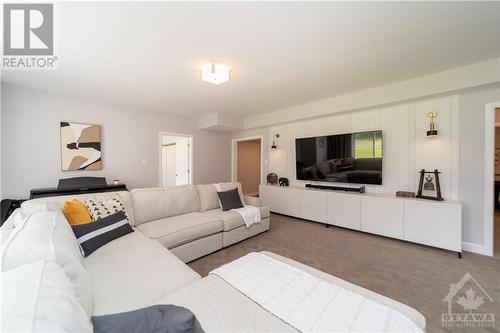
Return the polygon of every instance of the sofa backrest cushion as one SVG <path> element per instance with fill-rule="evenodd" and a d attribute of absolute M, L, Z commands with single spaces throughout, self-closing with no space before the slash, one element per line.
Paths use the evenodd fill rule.
<path fill-rule="evenodd" d="M 3 273 L 1 282 L 2 290 L 2 315 L 1 332 L 92 332 L 93 328 L 89 318 L 78 301 L 72 284 L 61 268 L 56 263 L 49 261 L 40 261 L 27 265 L 21 266 Z"/>
<path fill-rule="evenodd" d="M 135 222 L 135 226 L 148 222 L 164 218 L 200 211 L 200 202 L 197 188 L 193 185 L 183 185 L 179 186 L 161 188 L 133 189 L 131 193 L 133 200 Z"/>
<path fill-rule="evenodd" d="M 217 193 L 216 187 L 212 184 L 204 184 L 202 185 L 197 185 L 198 192 L 200 200 L 200 211 L 202 212 L 219 208 L 219 199 Z"/>
<path fill-rule="evenodd" d="M 117 192 L 108 192 L 74 195 L 62 196 L 50 197 L 34 199 L 23 202 L 22 207 L 27 207 L 33 205 L 38 205 L 42 203 L 45 203 L 54 205 L 61 210 L 65 209 L 64 208 L 64 203 L 71 200 L 76 199 L 80 200 L 82 203 L 86 200 L 102 201 L 111 199 L 115 197 L 119 198 L 123 204 L 125 208 L 125 212 L 128 218 L 131 225 L 134 225 L 134 212 L 132 198 L 130 192 L 126 191 L 119 191 Z"/>
<path fill-rule="evenodd" d="M 61 267 L 73 284 L 78 300 L 90 318 L 92 311 L 92 294 L 90 277 L 83 266 L 83 258 L 75 236 L 69 224 L 61 211 L 47 211 L 33 214 L 23 219 L 16 219 L 14 227 L 2 245 L 2 272 L 7 271 L 25 265 L 34 263 L 43 260 L 53 261 Z"/>

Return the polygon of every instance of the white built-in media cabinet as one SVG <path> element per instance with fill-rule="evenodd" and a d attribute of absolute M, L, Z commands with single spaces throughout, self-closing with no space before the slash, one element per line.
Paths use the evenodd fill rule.
<path fill-rule="evenodd" d="M 421 199 L 396 197 L 395 195 L 374 193 L 362 193 L 314 189 L 297 186 L 283 187 L 272 185 L 261 185 L 259 194 L 265 204 L 273 212 L 290 216 L 379 235 L 458 252 L 460 258 L 462 253 L 461 204 L 457 201 L 448 200 L 442 201 L 436 201 Z"/>

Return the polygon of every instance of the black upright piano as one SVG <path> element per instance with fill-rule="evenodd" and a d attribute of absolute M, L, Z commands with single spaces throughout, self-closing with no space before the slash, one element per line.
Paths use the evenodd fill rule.
<path fill-rule="evenodd" d="M 104 192 L 127 191 L 126 184 L 107 184 L 105 177 L 74 177 L 72 178 L 60 179 L 57 187 L 49 188 L 42 188 L 32 189 L 30 192 L 30 199 L 55 196 L 76 195 L 80 194 Z"/>

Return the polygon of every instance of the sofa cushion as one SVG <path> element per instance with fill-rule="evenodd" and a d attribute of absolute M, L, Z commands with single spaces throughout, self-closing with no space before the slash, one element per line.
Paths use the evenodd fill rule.
<path fill-rule="evenodd" d="M 54 261 L 61 267 L 73 284 L 77 298 L 87 313 L 90 318 L 92 311 L 92 305 L 91 282 L 88 274 L 81 263 L 83 259 L 77 241 L 69 224 L 61 211 L 49 211 L 36 213 L 21 220 L 15 226 L 14 230 L 10 233 L 2 247 L 2 271 L 6 271 L 21 266 L 43 260 Z"/>
<path fill-rule="evenodd" d="M 291 326 L 282 321 L 251 300 L 220 278 L 214 275 L 210 275 L 198 281 L 182 288 L 172 293 L 160 300 L 157 304 L 172 304 L 185 307 L 189 309 L 195 314 L 201 325 L 206 332 L 299 332 Z"/>
<path fill-rule="evenodd" d="M 207 213 L 211 214 L 223 221 L 224 231 L 228 231 L 246 225 L 241 215 L 233 211 L 222 211 L 220 208 L 208 211 Z M 260 209 L 261 219 L 269 218 L 270 214 L 270 209 L 267 207 L 261 206 L 256 208 Z"/>
<path fill-rule="evenodd" d="M 62 270 L 56 263 L 49 261 L 40 261 L 19 267 L 2 273 L 1 286 L 2 291 L 1 306 L 2 311 L 1 332 L 93 332 L 92 325 L 89 318 L 78 301 L 72 283 Z"/>
<path fill-rule="evenodd" d="M 12 227 L 4 227 L 3 225 L 1 229 L 0 227 L 1 238 L 1 242 L 0 244 L 4 244 L 7 239 L 13 231 L 15 229 Z"/>
<path fill-rule="evenodd" d="M 88 194 L 74 195 L 51 197 L 42 198 L 34 199 L 23 202 L 22 207 L 24 208 L 33 205 L 38 205 L 44 203 L 55 206 L 59 209 L 63 210 L 65 202 L 69 200 L 76 199 L 83 201 L 91 199 L 100 201 L 101 200 L 108 200 L 114 197 L 119 197 L 124 206 L 126 214 L 128 218 L 131 225 L 134 225 L 134 213 L 132 199 L 130 192 L 126 191 L 120 191 L 116 192 L 112 192 L 94 193 Z M 52 210 L 50 206 L 48 210 Z"/>
<path fill-rule="evenodd" d="M 138 229 L 151 238 L 157 240 L 167 248 L 171 248 L 208 236 L 215 234 L 223 230 L 223 223 L 218 217 L 207 213 L 194 212 L 186 214 L 162 219 L 140 225 Z"/>
<path fill-rule="evenodd" d="M 213 183 L 204 185 L 198 185 L 196 186 L 198 190 L 200 202 L 200 212 L 204 212 L 212 209 L 219 208 L 219 200 L 216 189 Z"/>
<path fill-rule="evenodd" d="M 131 193 L 133 199 L 134 205 L 135 225 L 139 225 L 148 222 L 179 215 L 200 211 L 200 202 L 197 188 L 192 185 L 179 186 L 163 188 L 137 189 L 132 190 Z"/>
<path fill-rule="evenodd" d="M 173 291 L 200 279 L 200 276 L 181 261 L 158 242 L 137 231 L 126 235 L 111 242 L 98 249 L 90 256 L 84 259 L 84 265 L 88 272 L 92 281 L 94 300 L 93 315 L 101 315 L 129 311 L 152 305 L 161 298 Z"/>

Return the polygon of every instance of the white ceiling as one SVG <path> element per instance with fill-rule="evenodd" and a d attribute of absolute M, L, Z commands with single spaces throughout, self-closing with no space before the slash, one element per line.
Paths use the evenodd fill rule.
<path fill-rule="evenodd" d="M 65 94 L 109 102 L 141 110 L 152 109 L 175 113 L 198 115 L 213 112 L 243 117 L 415 77 L 489 59 L 499 56 L 500 15 L 498 2 L 369 2 L 204 2 L 200 3 L 160 2 L 67 2 L 55 4 L 56 36 L 60 66 L 58 71 L 4 71 L 2 81 Z M 233 79 L 219 86 L 208 84 L 199 79 L 198 66 L 207 62 L 225 63 L 233 68 Z"/>

